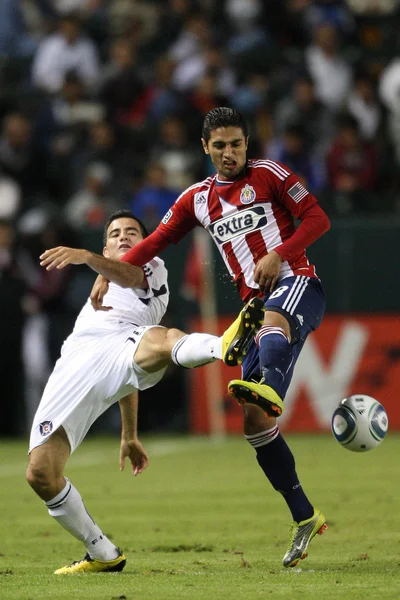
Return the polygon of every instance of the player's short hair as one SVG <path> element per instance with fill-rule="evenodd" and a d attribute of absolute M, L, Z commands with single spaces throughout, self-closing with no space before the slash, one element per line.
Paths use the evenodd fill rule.
<path fill-rule="evenodd" d="M 130 218 L 136 221 L 138 224 L 143 238 L 146 238 L 149 234 L 149 233 L 144 223 L 129 210 L 122 209 L 112 213 L 107 220 L 104 226 L 103 241 L 104 247 L 107 242 L 107 235 L 108 229 L 113 221 L 122 218 Z"/>
<path fill-rule="evenodd" d="M 237 127 L 241 128 L 245 137 L 248 138 L 248 127 L 245 117 L 238 111 L 228 107 L 218 107 L 209 111 L 204 118 L 202 132 L 202 136 L 206 143 L 208 143 L 212 131 L 221 127 Z"/>

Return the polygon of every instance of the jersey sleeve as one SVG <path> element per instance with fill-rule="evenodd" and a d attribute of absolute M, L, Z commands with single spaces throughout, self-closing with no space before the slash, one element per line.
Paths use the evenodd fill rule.
<path fill-rule="evenodd" d="M 169 298 L 168 273 L 163 260 L 157 256 L 142 266 L 148 286 L 146 293 L 142 298 L 142 300 L 150 300 L 153 298 L 157 298 L 166 308 L 168 304 Z"/>
<path fill-rule="evenodd" d="M 305 188 L 296 175 L 291 172 L 286 166 L 276 162 L 273 167 L 274 171 L 268 174 L 267 184 L 275 201 L 279 203 L 287 209 L 293 216 L 301 221 L 299 226 L 294 233 L 279 246 L 273 249 L 279 254 L 283 260 L 293 260 L 301 254 L 309 246 L 331 227 L 327 216 L 317 203 L 317 199 Z"/>
<path fill-rule="evenodd" d="M 277 199 L 282 205 L 286 207 L 295 218 L 301 219 L 302 214 L 311 206 L 317 203 L 317 199 L 306 189 L 295 174 L 291 173 L 281 184 L 277 191 Z"/>
<path fill-rule="evenodd" d="M 185 190 L 178 198 L 173 205 L 164 216 L 156 230 L 158 232 L 171 243 L 177 243 L 198 224 L 197 220 L 194 213 L 193 204 L 193 194 L 191 190 Z"/>

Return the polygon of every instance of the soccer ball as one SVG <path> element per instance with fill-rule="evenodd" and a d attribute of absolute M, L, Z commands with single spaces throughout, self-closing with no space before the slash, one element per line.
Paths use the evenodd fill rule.
<path fill-rule="evenodd" d="M 360 394 L 358 395 L 353 395 L 342 400 L 334 412 L 332 418 L 331 427 L 333 435 L 338 442 L 345 448 L 354 452 L 366 452 L 378 446 L 382 441 L 388 429 L 388 416 L 383 406 L 375 399 L 367 395 Z"/>

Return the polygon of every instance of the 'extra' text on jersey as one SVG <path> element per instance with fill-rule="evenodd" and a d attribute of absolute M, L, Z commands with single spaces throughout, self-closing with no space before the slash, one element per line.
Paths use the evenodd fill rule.
<path fill-rule="evenodd" d="M 294 218 L 300 218 L 309 207 L 317 202 L 316 198 L 305 189 L 296 176 L 286 166 L 271 160 L 250 160 L 244 174 L 233 181 L 220 181 L 215 175 L 190 187 L 181 194 L 168 212 L 168 217 L 161 222 L 158 229 L 170 242 L 176 243 L 187 233 L 197 225 L 204 227 L 210 234 L 218 248 L 243 300 L 247 301 L 258 288 L 253 275 L 255 265 L 258 261 L 293 235 L 295 231 Z M 309 262 L 303 249 L 298 255 L 281 264 L 280 279 L 294 275 L 303 275 L 316 278 L 315 268 Z"/>

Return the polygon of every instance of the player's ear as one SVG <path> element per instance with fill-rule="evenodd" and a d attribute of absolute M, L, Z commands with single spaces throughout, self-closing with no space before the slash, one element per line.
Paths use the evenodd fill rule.
<path fill-rule="evenodd" d="M 203 139 L 205 138 L 201 138 L 203 149 L 205 153 L 205 154 L 209 154 L 209 152 L 207 144 L 205 140 Z"/>
<path fill-rule="evenodd" d="M 107 258 L 109 257 L 109 253 L 107 247 L 104 247 L 103 250 L 103 256 Z"/>
<path fill-rule="evenodd" d="M 245 143 L 246 151 L 248 147 L 249 137 L 248 135 L 245 139 Z"/>

